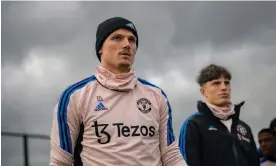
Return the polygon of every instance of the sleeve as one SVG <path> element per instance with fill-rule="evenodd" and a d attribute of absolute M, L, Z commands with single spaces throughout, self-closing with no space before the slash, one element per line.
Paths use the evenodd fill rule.
<path fill-rule="evenodd" d="M 251 128 L 249 126 L 250 136 L 250 142 L 253 154 L 254 154 L 254 157 L 255 159 L 252 164 L 256 166 L 260 166 L 260 155 L 259 155 L 257 147 L 255 142 Z"/>
<path fill-rule="evenodd" d="M 75 143 L 77 139 L 80 127 L 79 128 L 80 120 L 75 104 L 74 99 L 74 95 L 70 96 L 70 92 L 69 94 L 65 91 L 62 95 L 59 102 L 56 105 L 53 112 L 52 129 L 50 138 L 50 166 L 71 166 L 73 162 L 73 155 L 74 151 Z"/>
<path fill-rule="evenodd" d="M 172 123 L 171 107 L 167 99 L 162 102 L 162 103 L 160 115 L 160 124 L 159 133 L 161 156 L 162 162 L 164 166 L 187 166 L 181 154 L 176 140 L 173 132 Z"/>
<path fill-rule="evenodd" d="M 200 136 L 197 128 L 195 123 L 191 120 L 192 116 L 191 117 L 187 119 L 184 123 L 181 128 L 179 140 L 179 144 L 180 150 L 185 160 L 189 166 L 202 166 L 200 153 L 201 149 Z"/>

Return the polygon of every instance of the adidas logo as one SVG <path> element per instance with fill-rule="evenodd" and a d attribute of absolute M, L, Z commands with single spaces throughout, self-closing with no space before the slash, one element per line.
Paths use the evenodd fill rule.
<path fill-rule="evenodd" d="M 94 110 L 95 111 L 100 111 L 107 110 L 107 108 L 100 102 L 96 107 Z"/>
<path fill-rule="evenodd" d="M 125 25 L 129 27 L 131 27 L 129 28 L 135 29 L 134 25 L 132 23 L 129 23 Z"/>
<path fill-rule="evenodd" d="M 213 127 L 215 126 L 210 125 L 209 130 L 217 130 L 217 128 Z"/>

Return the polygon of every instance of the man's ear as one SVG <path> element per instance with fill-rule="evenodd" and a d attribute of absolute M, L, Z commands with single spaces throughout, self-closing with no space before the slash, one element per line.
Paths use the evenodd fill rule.
<path fill-rule="evenodd" d="M 200 93 L 204 96 L 205 89 L 202 87 L 200 87 Z"/>
<path fill-rule="evenodd" d="M 206 94 L 205 84 L 204 86 L 203 84 L 200 88 L 200 92 L 203 96 L 207 98 L 208 96 Z"/>

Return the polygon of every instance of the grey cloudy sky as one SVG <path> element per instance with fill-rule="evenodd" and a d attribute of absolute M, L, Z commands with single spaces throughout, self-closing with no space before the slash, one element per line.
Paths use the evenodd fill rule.
<path fill-rule="evenodd" d="M 276 2 L 78 2 L 74 2 L 2 2 L 2 53 L 2 108 L 1 129 L 6 131 L 50 134 L 52 117 L 52 109 L 63 89 L 69 85 L 94 73 L 94 69 L 99 63 L 95 55 L 94 44 L 97 25 L 105 19 L 115 16 L 121 16 L 132 20 L 137 28 L 140 42 L 134 66 L 139 76 L 146 79 L 159 86 L 167 93 L 173 109 L 173 123 L 175 132 L 177 136 L 184 119 L 196 111 L 196 101 L 202 99 L 199 92 L 199 87 L 194 81 L 199 70 L 210 63 L 217 63 L 225 66 L 233 73 L 233 102 L 246 101 L 241 113 L 241 118 L 251 126 L 255 136 L 261 128 L 268 126 L 270 120 L 276 116 L 275 106 L 276 91 L 274 87 L 276 82 Z M 22 165 L 22 147 L 21 140 L 2 137 L 2 164 L 7 166 Z M 47 165 L 49 152 L 48 141 L 30 140 L 31 165 Z"/>

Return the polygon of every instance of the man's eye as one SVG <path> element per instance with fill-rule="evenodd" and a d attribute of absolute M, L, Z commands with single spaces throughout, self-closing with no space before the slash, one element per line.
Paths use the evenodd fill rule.
<path fill-rule="evenodd" d="M 213 85 L 219 85 L 221 83 L 217 81 L 213 83 L 215 84 Z"/>
<path fill-rule="evenodd" d="M 111 38 L 114 40 L 120 40 L 122 38 L 119 36 L 115 36 Z"/>
<path fill-rule="evenodd" d="M 136 42 L 136 39 L 134 38 L 130 38 L 129 41 L 134 42 Z"/>

